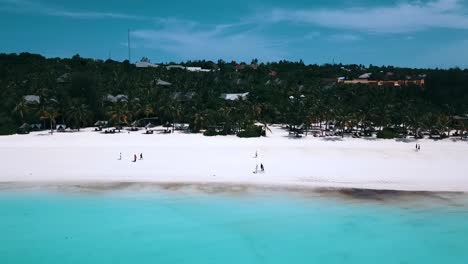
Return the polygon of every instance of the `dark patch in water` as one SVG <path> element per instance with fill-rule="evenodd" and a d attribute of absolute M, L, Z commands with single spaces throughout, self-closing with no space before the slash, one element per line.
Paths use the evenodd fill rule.
<path fill-rule="evenodd" d="M 416 202 L 423 202 L 423 204 L 442 204 L 454 207 L 466 207 L 468 204 L 468 197 L 462 192 L 440 192 L 418 191 L 383 190 L 351 188 L 344 188 L 340 189 L 326 189 L 316 190 L 324 196 L 328 196 L 342 198 L 347 201 L 354 201 L 359 202 L 366 201 L 382 203 L 397 204 L 403 205 L 410 203 L 413 205 L 409 207 L 414 207 Z"/>
<path fill-rule="evenodd" d="M 163 182 L 159 183 L 149 182 L 74 182 L 52 183 L 18 183 L 10 182 L 8 183 L 0 183 L 0 191 L 17 190 L 39 190 L 41 189 L 62 192 L 80 193 L 96 195 L 114 191 L 124 191 L 147 192 L 168 191 L 173 192 L 194 191 L 209 194 L 247 195 L 249 193 L 267 192 L 274 193 L 288 193 L 312 199 L 317 198 L 335 198 L 342 199 L 348 202 L 356 202 L 367 201 L 383 203 L 400 203 L 431 200 L 435 203 L 441 202 L 444 204 L 456 207 L 466 207 L 468 204 L 468 197 L 461 192 L 439 192 L 417 191 L 380 190 L 372 189 L 346 188 L 322 188 L 302 186 L 261 185 L 253 184 L 214 182 L 205 183 L 195 182 Z"/>
<path fill-rule="evenodd" d="M 345 189 L 341 189 L 337 191 L 343 195 L 348 196 L 352 198 L 359 199 L 382 200 L 398 198 L 405 196 L 426 196 L 431 194 L 429 192 L 415 191 L 407 191 L 385 190 L 364 189 L 350 188 Z"/>

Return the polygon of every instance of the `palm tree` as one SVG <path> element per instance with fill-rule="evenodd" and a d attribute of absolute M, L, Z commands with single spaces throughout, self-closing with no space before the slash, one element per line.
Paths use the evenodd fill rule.
<path fill-rule="evenodd" d="M 66 113 L 68 117 L 78 129 L 78 131 L 79 131 L 82 124 L 90 120 L 92 114 L 89 108 L 89 106 L 78 101 L 74 101 L 67 110 Z"/>
<path fill-rule="evenodd" d="M 20 116 L 21 120 L 21 121 L 25 121 L 24 120 L 25 115 L 29 112 L 29 107 L 24 99 L 18 102 L 18 103 L 15 107 L 12 112 Z"/>
<path fill-rule="evenodd" d="M 180 104 L 173 101 L 174 102 L 169 102 L 165 105 L 161 107 L 161 112 L 163 112 L 165 116 L 170 118 L 172 119 L 173 129 L 172 131 L 174 131 L 175 126 L 175 122 L 181 119 L 183 113 L 182 108 Z"/>
<path fill-rule="evenodd" d="M 108 117 L 109 115 L 109 120 L 110 122 L 115 124 L 116 125 L 128 124 L 128 123 L 131 118 L 131 113 L 128 109 L 128 105 L 126 102 L 122 102 L 120 101 L 108 107 L 107 112 Z"/>
<path fill-rule="evenodd" d="M 146 104 L 143 108 L 143 114 L 147 117 L 148 117 L 155 114 L 155 112 L 154 107 L 150 104 Z"/>
<path fill-rule="evenodd" d="M 205 126 L 206 120 L 206 116 L 204 112 L 195 112 L 194 116 L 193 114 L 193 119 L 191 125 L 190 123 L 191 131 L 194 132 L 198 132 Z"/>
<path fill-rule="evenodd" d="M 436 120 L 435 127 L 439 130 L 445 135 L 446 131 L 448 136 L 450 132 L 448 131 L 449 129 L 449 125 L 451 121 L 448 115 L 442 113 L 437 115 Z"/>
<path fill-rule="evenodd" d="M 234 108 L 229 107 L 227 106 L 223 106 L 225 107 L 221 107 L 218 111 L 218 114 L 219 120 L 222 120 L 224 124 L 224 133 L 229 134 L 232 132 L 232 114 L 231 114 Z"/>
<path fill-rule="evenodd" d="M 54 126 L 56 122 L 56 118 L 59 116 L 59 112 L 54 108 L 49 106 L 50 107 L 45 107 L 41 108 L 39 113 L 41 121 L 42 120 L 49 120 L 50 124 L 51 132 L 52 135 L 53 133 Z"/>

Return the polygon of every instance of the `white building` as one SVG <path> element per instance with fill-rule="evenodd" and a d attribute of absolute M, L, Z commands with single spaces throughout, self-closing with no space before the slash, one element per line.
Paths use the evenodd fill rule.
<path fill-rule="evenodd" d="M 209 72 L 212 70 L 208 69 L 204 69 L 200 67 L 186 67 L 187 72 L 188 71 L 195 72 Z"/>
<path fill-rule="evenodd" d="M 164 86 L 168 86 L 172 85 L 171 83 L 160 79 L 159 78 L 156 82 L 156 85 Z"/>
<path fill-rule="evenodd" d="M 362 79 L 369 79 L 371 77 L 372 73 L 365 73 L 361 75 L 357 78 Z"/>
<path fill-rule="evenodd" d="M 139 62 L 138 62 L 134 65 L 138 68 L 155 68 L 159 67 L 159 65 L 150 63 L 150 62 L 141 61 Z"/>
<path fill-rule="evenodd" d="M 247 99 L 249 92 L 245 92 L 247 93 L 226 93 L 221 95 L 220 98 L 225 100 L 229 100 L 233 101 L 243 99 L 243 100 Z"/>
<path fill-rule="evenodd" d="M 186 70 L 192 72 L 209 72 L 212 70 L 208 69 L 204 69 L 200 67 L 187 67 L 180 65 L 169 65 L 165 67 L 167 70 L 176 69 L 181 69 Z"/>
<path fill-rule="evenodd" d="M 127 102 L 128 100 L 128 96 L 126 95 L 120 94 L 115 96 L 108 94 L 102 99 L 105 101 L 113 103 L 120 102 L 118 101 Z"/>
<path fill-rule="evenodd" d="M 23 97 L 25 102 L 28 104 L 40 104 L 40 96 L 36 95 L 27 95 Z"/>

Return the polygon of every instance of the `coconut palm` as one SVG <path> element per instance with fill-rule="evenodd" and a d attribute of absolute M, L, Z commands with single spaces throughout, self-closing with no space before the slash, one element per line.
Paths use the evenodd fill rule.
<path fill-rule="evenodd" d="M 29 112 L 29 107 L 24 99 L 18 102 L 18 103 L 15 107 L 12 112 L 15 114 L 19 115 L 21 119 L 21 121 L 25 121 L 24 120 L 25 115 Z"/>
<path fill-rule="evenodd" d="M 171 119 L 173 126 L 173 132 L 175 127 L 175 122 L 181 120 L 183 112 L 182 110 L 182 106 L 180 104 L 173 101 L 172 102 L 168 102 L 163 106 L 161 107 L 161 111 L 166 117 Z"/>
<path fill-rule="evenodd" d="M 148 103 L 143 105 L 142 105 L 139 110 L 139 112 L 141 112 L 144 116 L 148 118 L 149 117 L 155 114 L 155 111 L 153 105 L 152 105 Z"/>
<path fill-rule="evenodd" d="M 125 102 L 120 101 L 108 107 L 106 115 L 107 113 L 110 122 L 116 125 L 128 124 L 130 119 L 132 115 L 128 108 L 128 104 Z"/>
<path fill-rule="evenodd" d="M 199 132 L 206 124 L 206 114 L 203 112 L 195 112 L 194 116 L 193 114 L 193 119 L 190 125 L 190 128 L 192 132 Z"/>
<path fill-rule="evenodd" d="M 54 126 L 56 122 L 56 118 L 60 115 L 59 114 L 58 110 L 52 107 L 48 106 L 49 107 L 42 107 L 39 112 L 40 118 L 42 120 L 49 120 L 50 124 L 51 134 L 53 133 Z"/>
<path fill-rule="evenodd" d="M 66 111 L 66 114 L 69 120 L 70 119 L 73 123 L 76 128 L 77 126 L 77 128 L 79 132 L 81 126 L 85 123 L 91 119 L 92 113 L 89 108 L 89 106 L 79 101 L 74 101 L 69 107 Z"/>

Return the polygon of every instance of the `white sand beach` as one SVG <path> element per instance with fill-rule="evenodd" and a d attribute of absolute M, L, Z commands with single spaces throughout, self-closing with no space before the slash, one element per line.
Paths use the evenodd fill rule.
<path fill-rule="evenodd" d="M 335 187 L 425 191 L 457 191 L 468 192 L 468 142 L 449 139 L 437 141 L 426 139 L 416 141 L 421 145 L 421 152 L 415 152 L 415 140 L 395 140 L 338 138 L 315 138 L 311 136 L 295 139 L 287 138 L 287 131 L 273 126 L 271 134 L 263 138 L 243 139 L 232 136 L 206 137 L 200 134 L 188 134 L 182 133 L 145 135 L 143 131 L 131 132 L 123 131 L 117 134 L 103 134 L 87 129 L 78 132 L 49 134 L 45 131 L 22 135 L 0 136 L 0 158 L 2 171 L 0 175 L 0 182 L 24 182 L 28 183 L 45 182 L 61 183 L 88 182 L 141 182 L 164 183 L 219 183 L 306 187 Z M 257 164 L 265 166 L 265 173 L 253 173 Z M 143 153 L 144 159 L 132 163 L 133 155 Z M 253 157 L 258 149 L 258 158 Z M 122 160 L 118 159 L 122 152 Z"/>

